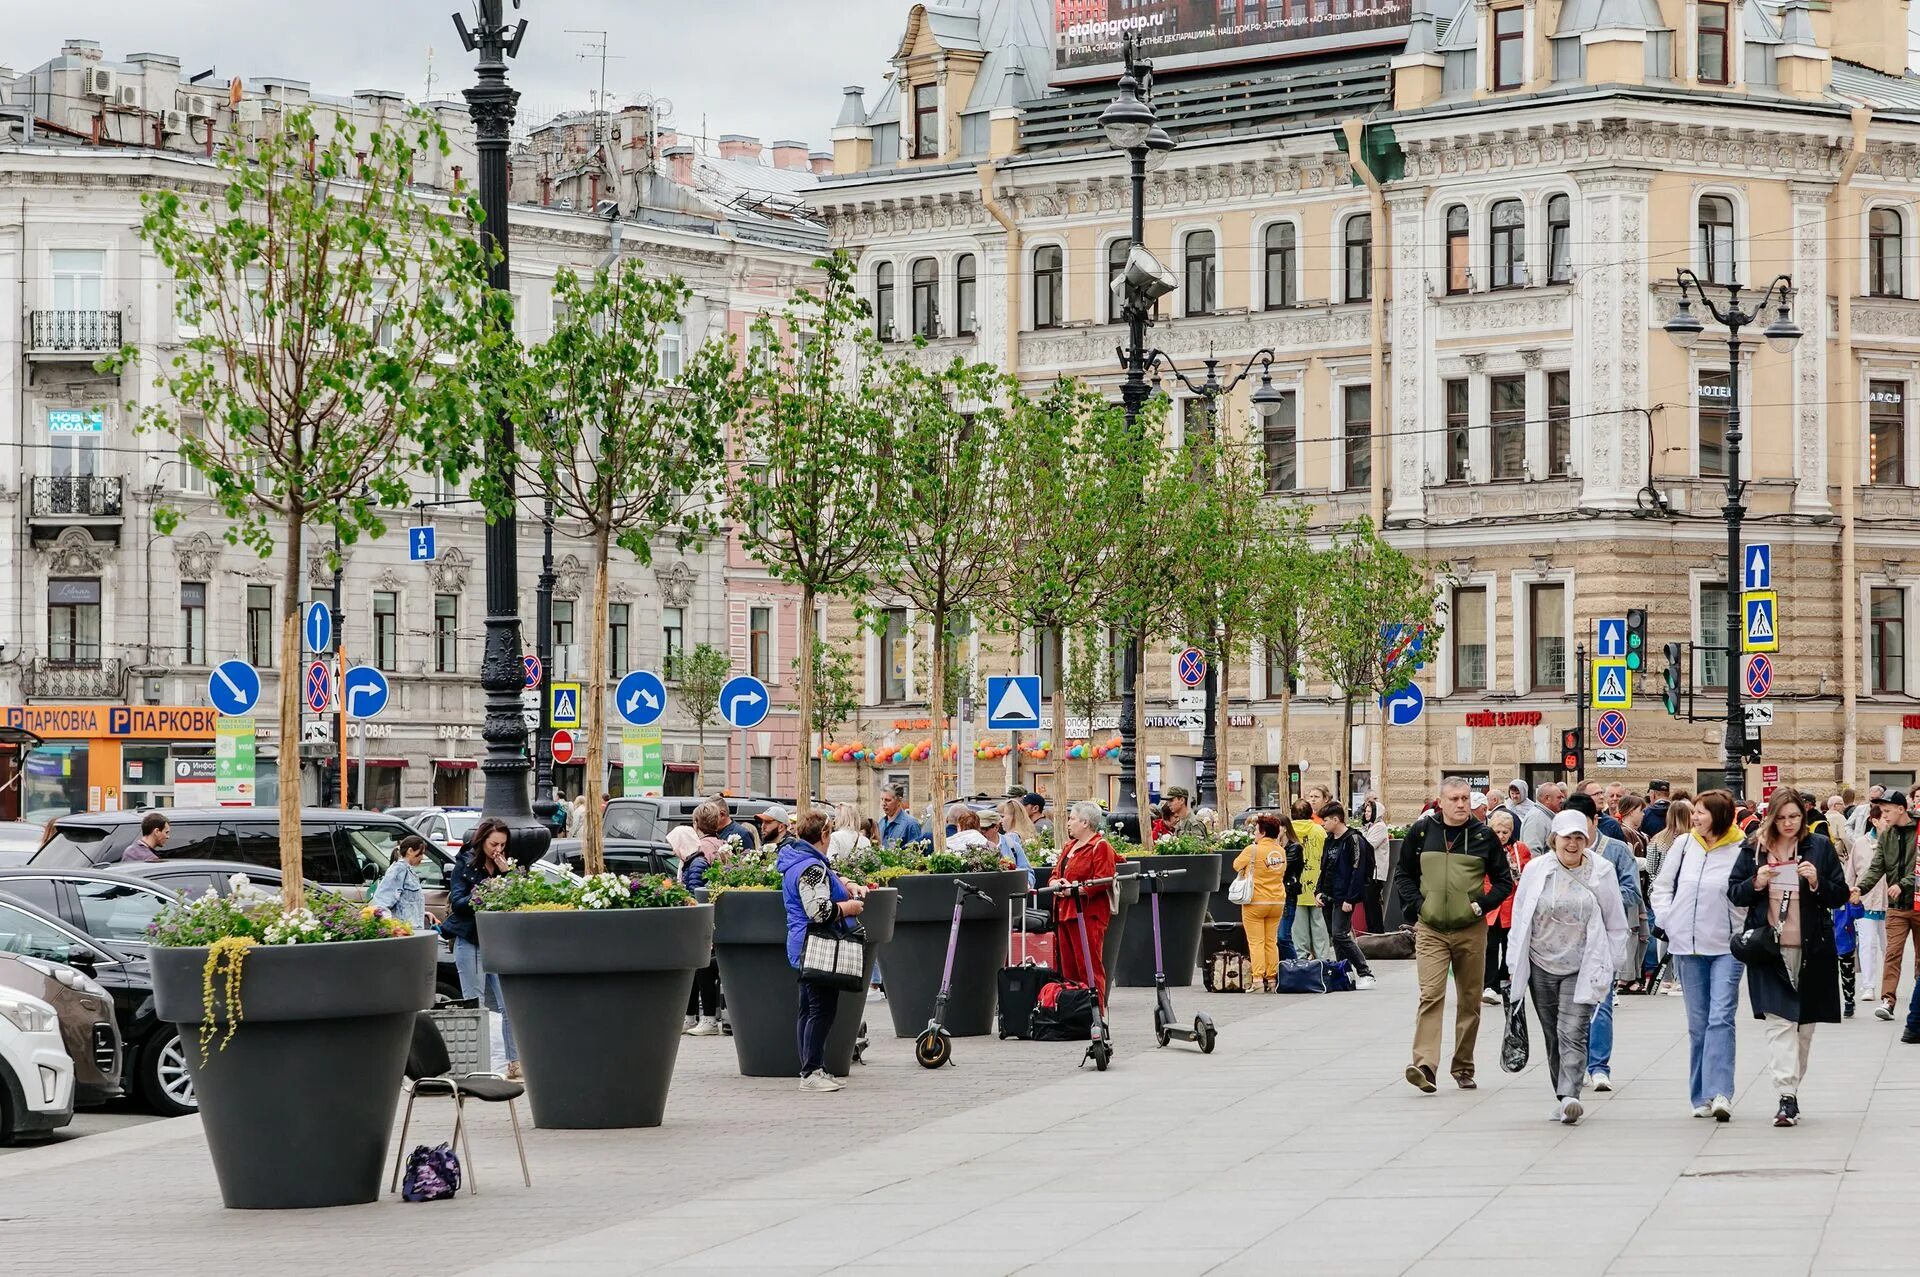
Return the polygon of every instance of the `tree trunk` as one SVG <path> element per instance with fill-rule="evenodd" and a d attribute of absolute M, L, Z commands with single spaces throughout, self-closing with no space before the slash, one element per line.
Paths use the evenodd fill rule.
<path fill-rule="evenodd" d="M 1353 716 L 1353 698 L 1350 690 L 1344 695 L 1343 732 L 1340 756 L 1343 760 L 1341 777 L 1332 788 L 1337 799 L 1341 788 L 1351 789 L 1352 758 L 1351 753 L 1351 731 Z"/>
<path fill-rule="evenodd" d="M 703 716 L 696 721 L 697 750 L 696 765 L 696 778 L 694 789 L 696 794 L 704 794 L 704 764 L 705 760 L 704 749 L 704 726 L 705 720 Z"/>
<path fill-rule="evenodd" d="M 946 717 L 944 710 L 946 663 L 948 652 L 946 641 L 946 610 L 937 607 L 932 613 L 934 653 L 932 663 L 929 718 L 933 734 L 931 751 L 930 784 L 930 817 L 929 822 L 934 852 L 943 852 L 945 847 L 944 816 L 945 795 L 944 756 Z"/>
<path fill-rule="evenodd" d="M 811 584 L 803 584 L 799 620 L 799 665 L 798 710 L 800 722 L 798 755 L 799 763 L 796 785 L 796 815 L 803 815 L 809 810 L 810 802 L 814 707 L 817 691 L 815 680 L 816 647 L 818 639 L 814 621 L 815 595 Z"/>
<path fill-rule="evenodd" d="M 1230 796 L 1227 780 L 1229 729 L 1229 654 L 1232 649 L 1232 631 L 1230 626 L 1222 625 L 1219 649 L 1215 732 L 1216 742 L 1216 773 L 1213 779 L 1217 801 L 1215 828 L 1219 831 L 1230 829 Z"/>
<path fill-rule="evenodd" d="M 1145 694 L 1147 656 L 1145 628 L 1136 630 L 1134 638 L 1140 652 L 1131 693 L 1134 701 L 1136 732 L 1136 744 L 1134 764 L 1134 781 L 1140 828 L 1140 846 L 1149 853 L 1153 845 L 1152 818 L 1146 751 L 1139 744 L 1146 727 Z"/>
<path fill-rule="evenodd" d="M 1293 793 L 1291 780 L 1290 735 L 1290 717 L 1292 697 L 1290 667 L 1283 670 L 1279 740 L 1281 774 L 1281 807 L 1290 810 Z"/>
<path fill-rule="evenodd" d="M 296 506 L 288 511 L 283 587 L 280 661 L 279 746 L 277 760 L 279 787 L 280 860 L 283 908 L 292 911 L 304 905 L 304 873 L 301 819 L 301 773 L 302 637 L 300 623 L 301 570 L 304 563 L 303 528 L 304 511 Z"/>
<path fill-rule="evenodd" d="M 1056 801 L 1064 801 L 1066 797 L 1066 777 L 1069 760 L 1068 753 L 1067 710 L 1064 627 L 1056 625 L 1051 628 L 1049 639 L 1051 666 L 1055 673 L 1055 688 L 1051 701 L 1051 740 L 1058 765 L 1056 769 Z"/>
<path fill-rule="evenodd" d="M 588 877 L 605 872 L 602 812 L 606 787 L 606 707 L 608 696 L 606 681 L 610 534 L 604 522 L 597 527 L 593 539 L 595 586 L 591 612 L 587 667 L 582 683 L 582 719 L 586 742 L 586 808 L 582 833 L 583 870 Z"/>

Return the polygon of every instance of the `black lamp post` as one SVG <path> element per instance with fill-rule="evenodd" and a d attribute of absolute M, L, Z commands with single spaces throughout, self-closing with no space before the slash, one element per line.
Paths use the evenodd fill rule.
<path fill-rule="evenodd" d="M 524 864 L 540 858 L 550 841 L 550 831 L 533 817 L 527 783 L 527 735 L 519 698 L 525 681 L 517 580 L 517 519 L 510 503 L 503 513 L 489 518 L 485 540 L 486 598 L 485 638 L 480 681 L 486 696 L 483 813 L 504 820 L 512 831 L 511 854 Z M 472 0 L 473 28 L 457 12 L 452 19 L 467 51 L 479 53 L 476 86 L 464 91 L 477 134 L 482 246 L 489 252 L 487 286 L 503 295 L 510 291 L 507 174 L 509 135 L 519 94 L 506 81 L 507 59 L 516 55 L 527 26 L 524 19 L 510 25 L 504 14 L 504 0 Z M 514 493 L 515 448 L 511 423 L 503 415 L 490 442 L 486 462 L 508 498 Z"/>
<path fill-rule="evenodd" d="M 1783 354 L 1792 350 L 1802 334 L 1790 315 L 1794 289 L 1789 275 L 1774 278 L 1750 309 L 1741 309 L 1739 284 L 1708 285 L 1689 269 L 1676 274 L 1681 296 L 1676 312 L 1664 327 L 1670 338 L 1683 349 L 1692 349 L 1705 330 L 1691 307 L 1695 296 L 1711 317 L 1727 329 L 1729 402 L 1725 440 L 1726 498 L 1723 510 L 1727 531 L 1726 630 L 1726 723 L 1724 735 L 1725 786 L 1737 798 L 1744 797 L 1747 742 L 1741 699 L 1742 671 L 1738 660 L 1743 644 L 1742 558 L 1741 523 L 1745 511 L 1740 470 L 1742 419 L 1740 404 L 1740 330 L 1762 320 L 1769 304 L 1776 307 L 1775 317 L 1762 332 L 1770 347 Z M 1715 305 L 1708 287 L 1725 288 L 1725 306 Z"/>
<path fill-rule="evenodd" d="M 1158 298 L 1174 290 L 1175 280 L 1144 247 L 1145 174 L 1150 166 L 1156 167 L 1175 143 L 1159 126 L 1147 99 L 1151 83 L 1151 66 L 1137 60 L 1131 35 L 1124 45 L 1125 68 L 1115 97 L 1099 119 L 1109 143 L 1129 156 L 1131 195 L 1130 250 L 1124 272 L 1112 284 L 1128 329 L 1128 345 L 1123 354 L 1122 401 L 1129 429 L 1138 428 L 1140 412 L 1150 393 L 1146 378 L 1145 332 Z M 1141 669 L 1142 635 L 1129 634 L 1124 659 L 1120 722 L 1120 786 L 1114 814 L 1123 830 L 1130 818 L 1137 835 L 1141 800 L 1135 785 L 1138 733 L 1134 689 Z"/>
<path fill-rule="evenodd" d="M 543 513 L 543 554 L 536 589 L 536 653 L 541 665 L 543 681 L 539 696 L 538 731 L 535 747 L 535 798 L 542 802 L 552 801 L 553 783 L 551 699 L 547 686 L 555 677 L 552 665 L 552 600 L 557 578 L 554 567 L 553 548 L 554 501 L 549 496 L 545 501 Z"/>

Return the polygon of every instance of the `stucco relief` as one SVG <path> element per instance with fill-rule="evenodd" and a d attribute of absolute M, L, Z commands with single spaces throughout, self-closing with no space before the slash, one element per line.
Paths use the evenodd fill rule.
<path fill-rule="evenodd" d="M 1369 339 L 1369 318 L 1366 308 L 1312 309 L 1181 320 L 1176 324 L 1150 330 L 1150 342 L 1176 358 L 1202 358 L 1212 349 L 1225 358 L 1236 352 L 1250 352 L 1270 345 L 1283 355 L 1292 349 L 1315 354 L 1329 347 L 1365 345 Z M 1043 370 L 1099 364 L 1105 366 L 1114 364 L 1116 344 L 1124 339 L 1121 327 L 1106 325 L 1086 329 L 1022 334 L 1020 353 L 1022 368 Z"/>
<path fill-rule="evenodd" d="M 1824 425 L 1827 374 L 1826 285 L 1826 187 L 1795 186 L 1795 315 L 1805 333 L 1792 352 L 1799 404 L 1795 431 L 1797 448 L 1795 509 L 1822 514 L 1830 508 L 1826 490 L 1826 445 Z"/>
<path fill-rule="evenodd" d="M 1425 315 L 1418 264 L 1420 255 L 1421 200 L 1397 199 L 1391 206 L 1394 249 L 1399 268 L 1395 271 L 1396 289 L 1391 316 L 1394 437 L 1390 442 L 1394 450 L 1392 514 L 1400 519 L 1418 513 L 1421 476 L 1428 455 L 1436 449 L 1436 438 L 1419 434 L 1422 413 L 1422 386 L 1427 343 L 1422 340 Z"/>
<path fill-rule="evenodd" d="M 1435 301 L 1437 336 L 1441 339 L 1516 331 L 1550 330 L 1569 327 L 1572 322 L 1571 295 L 1563 291 L 1557 295 L 1532 297 L 1521 295 L 1498 296 L 1484 299 Z"/>
<path fill-rule="evenodd" d="M 1627 407 L 1645 403 L 1643 359 L 1646 338 L 1645 309 L 1646 288 L 1643 231 L 1644 196 L 1630 193 L 1621 195 L 1621 253 L 1619 257 L 1620 389 Z M 1603 431 L 1618 439 L 1620 447 L 1620 479 L 1636 486 L 1642 479 L 1641 432 L 1636 421 L 1622 416 L 1602 425 Z"/>
<path fill-rule="evenodd" d="M 1577 481 L 1554 480 L 1543 482 L 1496 484 L 1454 485 L 1425 489 L 1425 513 L 1428 520 L 1445 521 L 1484 517 L 1510 517 L 1564 514 L 1576 508 L 1580 499 Z M 1460 562 L 1455 561 L 1456 572 L 1461 569 Z"/>

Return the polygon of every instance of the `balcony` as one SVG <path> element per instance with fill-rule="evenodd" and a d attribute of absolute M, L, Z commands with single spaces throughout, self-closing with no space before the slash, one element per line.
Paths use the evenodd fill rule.
<path fill-rule="evenodd" d="M 50 658 L 36 658 L 22 670 L 23 693 L 28 697 L 45 699 L 116 700 L 123 694 L 123 662 L 117 658 L 82 661 L 55 660 Z"/>
<path fill-rule="evenodd" d="M 30 359 L 42 361 L 71 361 L 92 362 L 119 349 L 122 343 L 122 314 L 118 311 L 96 310 L 38 310 L 31 312 L 26 354 Z"/>
<path fill-rule="evenodd" d="M 37 476 L 28 481 L 28 520 L 37 528 L 96 525 L 116 528 L 121 520 L 123 505 L 123 479 L 118 476 Z"/>

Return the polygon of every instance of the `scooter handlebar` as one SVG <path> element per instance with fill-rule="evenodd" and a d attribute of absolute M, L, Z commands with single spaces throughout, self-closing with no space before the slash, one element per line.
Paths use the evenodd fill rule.
<path fill-rule="evenodd" d="M 1162 869 L 1143 869 L 1136 876 L 1143 879 L 1156 879 L 1182 876 L 1188 872 L 1185 868 Z"/>
<path fill-rule="evenodd" d="M 1040 895 L 1069 893 L 1078 894 L 1091 888 L 1108 885 L 1116 880 L 1114 876 L 1101 878 L 1053 884 L 1043 888 L 1038 888 L 1035 893 Z"/>

